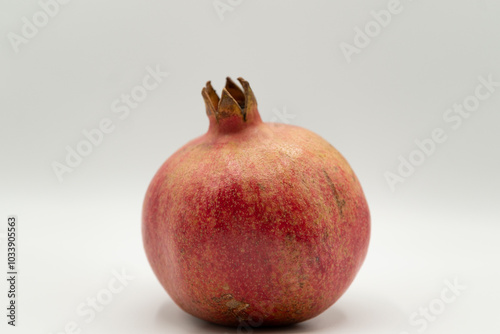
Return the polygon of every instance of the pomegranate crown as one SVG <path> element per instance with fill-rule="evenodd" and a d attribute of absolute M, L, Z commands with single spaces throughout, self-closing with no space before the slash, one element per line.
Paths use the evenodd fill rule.
<path fill-rule="evenodd" d="M 240 130 L 252 124 L 262 123 L 257 107 L 257 102 L 248 82 L 240 77 L 238 80 L 243 88 L 243 91 L 231 78 L 227 77 L 225 86 L 222 91 L 220 98 L 212 86 L 210 80 L 202 90 L 202 95 L 205 101 L 206 111 L 210 121 L 210 128 L 216 128 L 220 131 L 225 132 L 231 132 Z"/>

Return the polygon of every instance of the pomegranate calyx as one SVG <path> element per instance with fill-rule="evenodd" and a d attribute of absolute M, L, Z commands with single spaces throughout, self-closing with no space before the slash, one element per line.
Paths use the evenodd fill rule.
<path fill-rule="evenodd" d="M 216 117 L 219 122 L 223 119 L 226 119 L 231 117 L 236 116 L 244 120 L 245 120 L 245 116 L 242 109 L 238 103 L 229 92 L 227 88 L 223 88 L 220 99 L 218 107 L 216 111 Z"/>
<path fill-rule="evenodd" d="M 211 115 L 215 116 L 218 106 L 219 102 L 219 98 L 217 94 L 213 88 L 210 81 L 209 80 L 206 84 L 206 85 L 207 86 L 202 89 L 202 95 L 205 101 L 207 115 L 210 117 Z"/>
<path fill-rule="evenodd" d="M 220 99 L 209 80 L 206 85 L 202 90 L 202 93 L 205 103 L 207 115 L 211 121 L 211 127 L 216 127 L 223 132 L 230 132 L 239 130 L 250 124 L 262 122 L 257 109 L 257 102 L 248 82 L 240 77 L 238 80 L 243 88 L 242 90 L 231 78 L 227 77 L 225 86 L 222 91 Z"/>

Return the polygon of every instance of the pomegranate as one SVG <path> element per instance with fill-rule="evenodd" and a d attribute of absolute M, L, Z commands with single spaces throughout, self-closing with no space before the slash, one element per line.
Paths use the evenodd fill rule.
<path fill-rule="evenodd" d="M 145 251 L 153 270 L 160 282 L 178 306 L 192 315 L 217 324 L 237 326 L 268 326 L 292 324 L 315 317 L 336 302 L 352 282 L 366 256 L 370 233 L 370 214 L 360 183 L 345 159 L 334 147 L 315 133 L 296 126 L 263 123 L 259 114 L 256 100 L 248 82 L 239 78 L 243 90 L 229 78 L 219 98 L 209 81 L 202 92 L 210 125 L 207 133 L 189 142 L 170 157 L 160 168 L 149 185 L 143 206 L 142 228 Z"/>

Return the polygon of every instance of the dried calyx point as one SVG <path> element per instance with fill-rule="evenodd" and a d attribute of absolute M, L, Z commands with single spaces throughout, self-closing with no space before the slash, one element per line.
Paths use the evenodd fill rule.
<path fill-rule="evenodd" d="M 252 118 L 257 113 L 257 103 L 254 95 L 247 81 L 240 77 L 238 80 L 243 88 L 243 90 L 233 81 L 227 76 L 225 88 L 224 86 L 220 98 L 213 88 L 209 80 L 206 85 L 202 90 L 202 95 L 205 102 L 207 114 L 209 117 L 214 116 L 218 122 L 224 119 L 227 119 L 234 116 L 238 116 L 245 122 Z"/>

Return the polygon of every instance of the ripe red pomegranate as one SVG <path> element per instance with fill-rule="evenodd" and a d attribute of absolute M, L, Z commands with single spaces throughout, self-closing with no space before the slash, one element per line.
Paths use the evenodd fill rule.
<path fill-rule="evenodd" d="M 229 77 L 220 99 L 209 82 L 202 91 L 210 124 L 206 134 L 188 143 L 175 153 L 162 165 L 149 186 L 144 201 L 142 230 L 147 257 L 158 279 L 175 302 L 184 310 L 194 316 L 218 324 L 240 326 L 283 325 L 300 322 L 316 316 L 332 305 L 348 288 L 360 268 L 367 252 L 370 232 L 370 218 L 368 206 L 358 180 L 345 159 L 333 146 L 314 133 L 296 126 L 262 123 L 254 95 L 248 83 L 240 78 L 243 91 Z"/>

